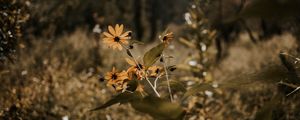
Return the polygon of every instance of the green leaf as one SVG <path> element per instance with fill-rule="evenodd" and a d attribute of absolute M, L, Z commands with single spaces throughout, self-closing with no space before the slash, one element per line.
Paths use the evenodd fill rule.
<path fill-rule="evenodd" d="M 172 103 L 167 100 L 152 96 L 148 96 L 143 99 L 139 100 L 141 101 L 133 102 L 131 103 L 132 107 L 138 111 L 149 114 L 150 115 L 156 119 L 164 119 L 173 120 L 182 119 L 184 111 L 179 104 L 173 103 Z"/>
<path fill-rule="evenodd" d="M 183 82 L 172 80 L 168 81 L 170 82 L 170 86 L 172 90 L 186 92 L 186 86 Z M 168 84 L 166 80 L 164 81 L 162 81 L 160 85 L 163 86 L 168 86 Z"/>
<path fill-rule="evenodd" d="M 103 109 L 115 104 L 119 103 L 122 104 L 130 102 L 141 98 L 141 95 L 139 93 L 135 92 L 132 93 L 128 92 L 125 92 L 121 93 L 111 99 L 102 105 L 91 110 L 89 111 L 93 111 Z"/>
<path fill-rule="evenodd" d="M 144 64 L 146 68 L 147 68 L 154 64 L 159 58 L 163 51 L 165 47 L 163 43 L 160 44 L 154 47 L 145 53 L 144 57 L 143 58 Z"/>
<path fill-rule="evenodd" d="M 184 100 L 185 99 L 189 97 L 190 96 L 194 95 L 199 92 L 202 92 L 206 90 L 212 90 L 210 91 L 214 90 L 214 89 L 211 84 L 206 83 L 202 83 L 202 84 L 195 85 L 188 90 L 184 95 L 182 99 Z"/>

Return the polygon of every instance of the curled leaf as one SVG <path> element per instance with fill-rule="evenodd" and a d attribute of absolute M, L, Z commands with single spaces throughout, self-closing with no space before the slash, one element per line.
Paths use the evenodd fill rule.
<path fill-rule="evenodd" d="M 152 96 L 148 96 L 136 102 L 132 102 L 131 104 L 133 108 L 141 112 L 146 113 L 150 115 L 156 119 L 164 119 L 173 120 L 182 119 L 184 111 L 179 104 L 168 102 L 170 101 L 166 100 L 156 97 Z"/>
<path fill-rule="evenodd" d="M 132 80 L 128 82 L 126 90 L 134 92 L 137 88 L 138 84 L 138 81 L 135 79 Z"/>
<path fill-rule="evenodd" d="M 163 43 L 160 44 L 154 47 L 145 53 L 144 57 L 143 58 L 144 64 L 146 68 L 150 67 L 152 65 L 158 60 L 162 53 L 165 47 Z"/>

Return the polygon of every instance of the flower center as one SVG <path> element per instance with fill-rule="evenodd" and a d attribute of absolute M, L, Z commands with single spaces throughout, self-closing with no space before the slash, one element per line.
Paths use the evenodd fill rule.
<path fill-rule="evenodd" d="M 114 40 L 115 42 L 119 42 L 120 40 L 120 38 L 119 37 L 115 37 Z"/>
<path fill-rule="evenodd" d="M 115 74 L 113 74 L 111 78 L 113 79 L 111 80 L 116 80 L 118 76 Z"/>

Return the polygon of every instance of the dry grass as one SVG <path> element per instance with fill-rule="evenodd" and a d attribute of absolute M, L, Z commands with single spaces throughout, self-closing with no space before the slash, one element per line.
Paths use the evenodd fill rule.
<path fill-rule="evenodd" d="M 33 40 L 32 45 L 21 49 L 18 59 L 14 64 L 8 62 L 5 68 L 0 71 L 0 81 L 2 82 L 0 86 L 0 116 L 14 116 L 26 119 L 60 119 L 64 116 L 68 116 L 71 119 L 125 119 L 129 118 L 138 120 L 147 119 L 152 119 L 149 116 L 135 111 L 128 105 L 115 105 L 105 110 L 94 112 L 89 112 L 88 110 L 100 104 L 102 104 L 115 94 L 114 90 L 109 88 L 98 80 L 98 75 L 105 71 L 109 71 L 112 66 L 116 66 L 120 68 L 124 67 L 124 63 L 119 63 L 120 59 L 114 59 L 118 56 L 125 56 L 125 54 L 112 51 L 106 48 L 96 48 L 96 41 L 82 29 L 75 32 L 52 41 L 44 38 Z M 230 47 L 228 56 L 213 70 L 213 74 L 217 82 L 223 82 L 233 76 L 243 73 L 252 73 L 261 69 L 270 64 L 279 64 L 278 55 L 280 50 L 289 51 L 295 49 L 295 39 L 287 33 L 286 35 L 273 37 L 271 40 L 254 45 L 249 39 L 241 35 L 240 40 Z M 215 98 L 223 104 L 222 110 L 212 118 L 219 119 L 237 119 L 254 118 L 255 112 L 259 107 L 249 107 L 252 100 L 257 100 L 257 106 L 261 106 L 264 102 L 272 97 L 269 90 L 262 92 L 267 88 L 271 88 L 270 87 L 262 87 L 261 92 L 251 92 L 252 88 L 245 92 L 238 92 L 235 90 L 222 91 L 221 96 Z M 185 56 L 192 51 L 175 43 L 175 49 L 168 50 L 176 59 L 172 61 L 172 64 L 180 64 Z M 254 96 L 243 101 L 241 99 L 249 95 Z M 188 72 L 178 71 L 180 75 L 189 74 Z M 146 48 L 152 45 L 147 46 L 143 46 L 137 49 Z M 286 107 L 291 109 L 295 107 Z M 140 51 L 136 51 L 138 55 Z"/>

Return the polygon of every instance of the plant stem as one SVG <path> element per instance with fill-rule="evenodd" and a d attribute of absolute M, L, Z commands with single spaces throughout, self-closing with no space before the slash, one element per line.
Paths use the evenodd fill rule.
<path fill-rule="evenodd" d="M 160 95 L 156 89 L 154 87 L 149 80 L 147 76 L 145 76 L 146 79 L 148 83 L 149 83 L 153 90 L 156 94 L 159 98 L 160 96 Z"/>
<path fill-rule="evenodd" d="M 145 70 L 145 76 L 144 77 L 151 87 L 157 96 L 160 97 L 160 95 L 156 89 L 149 80 L 147 76 L 147 72 Z M 123 48 L 127 49 L 125 50 L 129 50 L 127 51 L 133 56 L 131 56 L 133 59 L 135 63 L 139 68 L 141 70 L 143 70 L 139 65 L 136 59 L 133 55 L 130 49 L 129 49 L 122 44 L 121 44 Z"/>
<path fill-rule="evenodd" d="M 287 96 L 288 96 L 294 93 L 300 89 L 300 86 L 297 86 L 293 84 L 282 82 L 284 81 L 281 81 L 277 84 L 280 84 L 285 85 L 289 87 L 294 88 L 294 90 L 286 95 Z"/>
<path fill-rule="evenodd" d="M 169 93 L 171 102 L 173 102 L 173 98 L 171 89 L 169 80 L 168 71 L 166 66 L 167 66 L 165 61 L 163 61 L 163 63 L 166 75 L 167 82 L 168 88 Z M 163 60 L 164 58 L 164 54 L 162 54 Z"/>
<path fill-rule="evenodd" d="M 157 83 L 158 79 L 163 75 L 159 75 L 159 77 L 158 75 L 154 81 L 154 87 L 156 90 L 157 86 Z"/>

